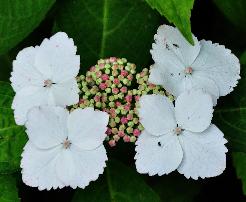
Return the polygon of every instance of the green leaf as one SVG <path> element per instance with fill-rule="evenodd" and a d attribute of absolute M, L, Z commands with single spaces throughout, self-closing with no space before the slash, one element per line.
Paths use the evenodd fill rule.
<path fill-rule="evenodd" d="M 221 106 L 216 108 L 214 115 L 216 125 L 223 131 L 225 135 L 229 142 L 229 145 L 232 147 L 233 151 L 237 151 L 246 152 L 246 89 L 246 51 L 241 58 L 241 79 L 238 85 L 235 90 L 231 94 L 221 98 L 219 101 Z"/>
<path fill-rule="evenodd" d="M 21 41 L 31 32 L 36 28 L 44 17 L 47 12 L 51 7 L 55 1 L 53 0 L 23 0 L 25 1 L 19 0 L 14 0 L 8 1 L 4 0 L 0 0 L 0 54 L 6 53 L 9 50 L 16 45 Z"/>
<path fill-rule="evenodd" d="M 153 185 L 153 189 L 158 193 L 161 198 L 161 201 L 166 202 L 193 202 L 195 197 L 199 194 L 201 188 L 201 184 L 197 181 L 193 181 L 189 179 L 187 179 L 183 176 L 179 174 L 174 173 L 166 176 L 156 177 L 155 183 Z M 182 187 L 182 189 L 179 188 Z"/>
<path fill-rule="evenodd" d="M 121 163 L 114 160 L 110 160 L 105 170 L 104 175 L 100 177 L 97 181 L 92 183 L 85 189 L 81 189 L 77 190 L 73 199 L 72 202 L 92 202 L 96 201 L 105 202 L 139 202 L 137 201 L 146 202 L 159 202 L 160 200 L 158 196 L 153 191 L 144 181 L 141 177 L 137 172 L 132 170 Z"/>
<path fill-rule="evenodd" d="M 69 0 L 67 1 L 59 1 L 59 11 L 56 18 L 56 22 L 55 31 L 64 31 L 75 40 L 75 43 L 78 47 L 78 52 L 81 57 L 81 64 L 83 73 L 89 67 L 96 64 L 97 59 L 113 56 L 118 57 L 124 57 L 128 59 L 128 61 L 135 63 L 139 66 L 147 65 L 151 58 L 149 53 L 153 39 L 159 25 L 159 16 L 149 7 L 147 3 L 141 0 L 96 0 Z"/>
<path fill-rule="evenodd" d="M 0 175 L 0 201 L 3 202 L 20 202 L 20 199 L 18 197 L 18 191 L 16 185 L 16 179 L 11 175 Z"/>
<path fill-rule="evenodd" d="M 241 179 L 243 187 L 242 187 L 244 195 L 246 195 L 246 154 L 242 152 L 233 152 L 233 162 L 235 169 L 236 167 L 236 172 L 239 179 Z"/>
<path fill-rule="evenodd" d="M 20 159 L 23 148 L 26 142 L 26 136 L 24 127 L 16 125 L 15 122 L 13 112 L 11 106 L 14 94 L 12 88 L 9 83 L 3 82 L 0 81 L 0 173 L 4 173 L 13 172 L 19 169 Z"/>
<path fill-rule="evenodd" d="M 191 9 L 193 8 L 194 0 L 146 0 L 150 6 L 154 9 L 155 9 L 162 15 L 166 17 L 169 22 L 174 24 L 180 31 L 189 42 L 193 45 L 194 43 L 192 37 L 190 20 L 191 14 Z"/>
<path fill-rule="evenodd" d="M 246 21 L 246 1 L 244 0 L 214 0 L 214 2 L 223 14 L 235 25 L 245 31 L 246 31 L 246 25 L 245 27 Z"/>

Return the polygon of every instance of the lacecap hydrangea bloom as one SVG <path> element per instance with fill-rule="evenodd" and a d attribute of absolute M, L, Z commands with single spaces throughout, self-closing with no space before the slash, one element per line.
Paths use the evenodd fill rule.
<path fill-rule="evenodd" d="M 12 107 L 14 111 L 15 120 L 18 125 L 23 125 L 26 121 L 28 112 L 32 107 L 44 105 L 61 106 L 73 105 L 79 101 L 79 94 L 78 96 L 79 89 L 76 81 L 76 77 L 79 71 L 80 65 L 80 57 L 76 53 L 77 49 L 72 39 L 62 32 L 58 32 L 49 39 L 44 39 L 40 46 L 30 47 L 26 48 L 19 52 L 16 58 L 13 62 L 13 71 L 10 79 L 12 83 L 12 86 L 16 94 L 13 101 Z"/>
<path fill-rule="evenodd" d="M 140 121 L 144 127 L 144 130 L 136 143 L 136 156 L 135 154 L 137 172 L 146 173 L 150 175 L 164 175 L 176 170 L 187 178 L 191 178 L 196 179 L 216 176 L 222 173 L 226 166 L 226 155 L 227 149 L 224 144 L 227 142 L 222 133 L 215 125 L 211 124 L 213 109 L 213 104 L 211 96 L 201 90 L 187 91 L 178 96 L 175 102 L 175 107 L 167 97 L 159 95 L 145 95 L 140 98 L 140 106 L 139 111 Z"/>
<path fill-rule="evenodd" d="M 61 188 L 68 186 L 74 188 L 78 187 L 83 188 L 87 186 L 90 181 L 95 181 L 102 172 L 106 166 L 105 162 L 107 159 L 106 151 L 103 145 L 103 142 L 106 136 L 106 131 L 109 117 L 107 113 L 93 110 L 93 108 L 77 109 L 69 113 L 67 109 L 61 107 L 45 106 L 31 108 L 28 114 L 26 125 L 27 130 L 26 131 L 29 139 L 22 154 L 21 166 L 22 170 L 22 178 L 24 183 L 32 187 L 38 187 L 39 190 Z"/>
<path fill-rule="evenodd" d="M 107 112 L 110 116 L 107 132 L 107 140 L 110 146 L 115 146 L 117 142 L 121 139 L 125 142 L 135 142 L 137 138 L 140 134 L 143 128 L 139 122 L 139 118 L 137 112 L 137 107 L 138 101 L 141 95 L 152 93 L 161 94 L 165 94 L 163 88 L 147 82 L 148 78 L 148 69 L 142 69 L 144 70 L 136 75 L 136 65 L 128 62 L 125 58 L 120 58 L 113 57 L 105 59 L 100 59 L 96 65 L 91 67 L 86 76 L 82 75 L 76 78 L 80 89 L 80 100 L 78 104 L 74 105 L 72 109 L 90 107 Z"/>
<path fill-rule="evenodd" d="M 193 47 L 182 35 L 177 28 L 166 25 L 163 25 L 158 28 L 157 34 L 155 36 L 155 42 L 152 47 L 151 53 L 154 61 L 155 62 L 151 70 L 149 82 L 159 85 L 162 85 L 165 89 L 176 97 L 186 90 L 195 89 L 202 89 L 209 93 L 213 98 L 214 106 L 217 102 L 217 98 L 224 96 L 231 92 L 238 82 L 240 71 L 240 66 L 238 58 L 232 54 L 230 50 L 219 44 L 204 40 L 198 41 L 196 37 L 193 35 L 194 45 Z"/>

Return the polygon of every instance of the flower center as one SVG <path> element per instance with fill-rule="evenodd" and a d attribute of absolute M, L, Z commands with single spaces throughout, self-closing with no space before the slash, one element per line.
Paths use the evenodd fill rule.
<path fill-rule="evenodd" d="M 44 87 L 52 87 L 50 86 L 54 83 L 49 79 L 48 79 L 44 81 Z"/>
<path fill-rule="evenodd" d="M 71 144 L 70 140 L 67 139 L 62 143 L 64 148 L 67 149 L 71 146 L 72 142 Z"/>
<path fill-rule="evenodd" d="M 182 133 L 182 129 L 180 127 L 176 127 L 174 130 L 174 132 L 176 135 L 180 135 Z"/>
<path fill-rule="evenodd" d="M 186 75 L 187 74 L 192 74 L 193 70 L 192 67 L 186 67 L 184 71 Z"/>

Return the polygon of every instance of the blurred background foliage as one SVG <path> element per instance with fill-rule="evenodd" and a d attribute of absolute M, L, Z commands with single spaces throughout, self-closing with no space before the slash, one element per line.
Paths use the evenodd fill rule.
<path fill-rule="evenodd" d="M 0 202 L 31 202 L 35 201 L 50 202 L 56 201 L 65 202 L 90 202 L 94 201 L 131 202 L 194 202 L 246 201 L 246 142 L 246 79 L 245 75 L 246 61 L 246 0 L 126 0 L 7 0 L 0 0 L 0 151 Z M 154 35 L 159 25 L 165 23 L 172 24 L 178 27 L 187 40 L 192 44 L 191 31 L 200 39 L 204 39 L 223 44 L 241 59 L 241 79 L 238 86 L 234 92 L 228 96 L 220 99 L 213 120 L 221 129 L 229 141 L 228 146 L 230 151 L 227 157 L 227 169 L 220 177 L 195 181 L 186 179 L 175 172 L 167 176 L 153 177 L 137 174 L 134 165 L 134 145 L 125 143 L 113 148 L 107 148 L 110 160 L 104 174 L 95 182 L 91 183 L 85 190 L 73 190 L 69 188 L 60 190 L 44 191 L 40 192 L 35 188 L 28 187 L 22 183 L 19 167 L 20 155 L 26 140 L 25 128 L 15 125 L 11 104 L 14 95 L 9 83 L 9 79 L 13 61 L 19 51 L 25 47 L 39 45 L 44 38 L 49 37 L 57 31 L 63 31 L 73 38 L 78 48 L 78 53 L 81 57 L 81 74 L 85 73 L 89 67 L 95 64 L 98 59 L 113 56 L 127 58 L 131 63 L 136 63 L 138 71 L 153 64 L 149 51 L 152 45 Z"/>

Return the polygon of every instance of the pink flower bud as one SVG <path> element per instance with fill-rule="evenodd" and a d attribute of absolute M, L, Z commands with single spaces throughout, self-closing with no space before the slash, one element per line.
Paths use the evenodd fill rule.
<path fill-rule="evenodd" d="M 121 103 L 118 101 L 116 101 L 115 104 L 117 107 L 121 106 Z"/>
<path fill-rule="evenodd" d="M 121 123 L 124 124 L 128 123 L 128 119 L 127 118 L 123 116 L 121 119 Z"/>
<path fill-rule="evenodd" d="M 130 136 L 126 135 L 123 137 L 124 142 L 130 142 Z"/>
<path fill-rule="evenodd" d="M 113 88 L 112 91 L 114 94 L 118 94 L 119 93 L 119 89 L 117 88 Z"/>
<path fill-rule="evenodd" d="M 134 135 L 134 136 L 138 137 L 140 134 L 141 133 L 139 129 L 134 129 L 133 133 Z"/>
<path fill-rule="evenodd" d="M 133 119 L 133 115 L 132 114 L 128 114 L 127 117 L 128 120 L 132 120 Z"/>
<path fill-rule="evenodd" d="M 122 93 L 126 93 L 127 91 L 127 87 L 123 86 L 120 90 Z"/>
<path fill-rule="evenodd" d="M 131 81 L 133 80 L 133 76 L 132 75 L 128 75 L 127 78 L 130 82 Z"/>
<path fill-rule="evenodd" d="M 115 140 L 110 140 L 109 143 L 110 147 L 112 147 L 116 146 L 116 144 Z"/>
<path fill-rule="evenodd" d="M 90 69 L 91 72 L 94 72 L 96 70 L 95 66 L 92 66 Z"/>
<path fill-rule="evenodd" d="M 116 64 L 115 63 L 112 67 L 113 70 L 117 70 L 118 69 L 118 65 Z"/>
<path fill-rule="evenodd" d="M 130 105 L 128 104 L 124 106 L 124 109 L 127 111 L 131 110 L 130 109 Z"/>
<path fill-rule="evenodd" d="M 103 69 L 104 68 L 104 64 L 102 63 L 100 63 L 99 66 L 100 69 Z"/>
<path fill-rule="evenodd" d="M 106 74 L 102 74 L 101 78 L 103 81 L 107 81 L 109 78 L 110 77 Z"/>
<path fill-rule="evenodd" d="M 106 133 L 108 135 L 109 135 L 113 132 L 112 131 L 108 126 Z"/>
<path fill-rule="evenodd" d="M 110 57 L 110 59 L 109 59 L 111 63 L 113 63 L 117 61 L 117 58 L 115 57 Z"/>
<path fill-rule="evenodd" d="M 118 131 L 118 136 L 120 137 L 124 137 L 125 135 L 124 131 Z"/>
<path fill-rule="evenodd" d="M 80 99 L 79 102 L 79 104 L 83 104 L 84 103 L 84 99 Z"/>
<path fill-rule="evenodd" d="M 135 99 L 135 101 L 139 101 L 140 100 L 140 96 L 138 95 L 134 97 Z"/>
<path fill-rule="evenodd" d="M 116 77 L 113 81 L 114 84 L 118 85 L 120 82 L 121 81 L 117 78 Z"/>
<path fill-rule="evenodd" d="M 101 77 L 102 73 L 103 72 L 99 71 L 97 73 L 96 71 L 96 75 L 99 79 Z"/>
<path fill-rule="evenodd" d="M 100 102 L 100 96 L 96 95 L 94 97 L 95 102 Z"/>
<path fill-rule="evenodd" d="M 127 95 L 126 97 L 125 95 L 125 99 L 127 102 L 131 102 L 132 100 L 132 95 Z"/>
<path fill-rule="evenodd" d="M 128 73 L 126 70 L 121 70 L 121 75 L 125 77 L 129 74 Z"/>
<path fill-rule="evenodd" d="M 101 90 L 105 90 L 107 87 L 106 83 L 100 83 L 99 87 Z"/>

